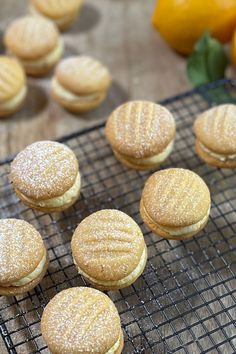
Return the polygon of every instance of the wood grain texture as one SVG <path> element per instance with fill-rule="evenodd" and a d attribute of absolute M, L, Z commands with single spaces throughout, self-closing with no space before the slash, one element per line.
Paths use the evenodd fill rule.
<path fill-rule="evenodd" d="M 53 139 L 99 122 L 105 119 L 116 106 L 129 99 L 145 99 L 157 101 L 190 88 L 185 73 L 185 60 L 170 49 L 151 25 L 150 20 L 155 1 L 131 0 L 86 0 L 79 18 L 69 31 L 62 35 L 66 46 L 65 57 L 77 53 L 91 55 L 105 63 L 110 69 L 114 79 L 112 87 L 106 100 L 99 108 L 81 116 L 71 114 L 62 109 L 48 95 L 49 85 L 51 77 L 40 79 L 28 79 L 29 93 L 26 103 L 21 111 L 10 118 L 0 121 L 0 134 L 1 138 L 0 151 L 0 160 L 10 154 L 14 154 L 33 141 L 45 139 Z M 0 29 L 1 37 L 8 23 L 13 19 L 24 14 L 27 10 L 27 0 L 2 0 L 1 4 L 0 21 Z M 4 51 L 2 43 L 0 50 Z"/>

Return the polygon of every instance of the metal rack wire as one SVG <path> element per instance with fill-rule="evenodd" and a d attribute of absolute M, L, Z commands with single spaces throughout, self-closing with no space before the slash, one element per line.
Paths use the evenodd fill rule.
<path fill-rule="evenodd" d="M 70 243 L 72 233 L 77 224 L 90 213 L 103 208 L 115 208 L 120 209 L 132 216 L 141 225 L 148 248 L 148 263 L 144 273 L 133 285 L 120 291 L 108 293 L 117 306 L 121 318 L 126 340 L 124 353 L 221 353 L 225 354 L 236 353 L 236 281 L 235 277 L 236 265 L 236 175 L 234 170 L 216 169 L 203 164 L 196 155 L 194 149 L 194 137 L 192 131 L 192 124 L 196 114 L 213 104 L 212 97 L 216 89 L 224 93 L 224 99 L 233 98 L 236 91 L 234 82 L 222 81 L 162 102 L 175 114 L 178 130 L 174 150 L 169 160 L 163 164 L 162 168 L 173 166 L 192 169 L 204 179 L 210 188 L 212 195 L 212 203 L 211 218 L 205 230 L 195 237 L 186 241 L 168 241 L 155 236 L 143 225 L 139 213 L 139 200 L 144 183 L 151 172 L 136 172 L 121 165 L 114 157 L 104 137 L 103 125 L 61 139 L 74 150 L 79 159 L 83 182 L 81 198 L 71 209 L 59 214 L 44 214 L 27 208 L 15 196 L 8 179 L 9 161 L 0 164 L 0 178 L 1 218 L 11 217 L 22 218 L 33 224 L 43 236 L 49 252 L 50 260 L 49 270 L 40 285 L 29 293 L 20 296 L 8 298 L 0 297 L 0 330 L 9 353 L 49 353 L 40 333 L 40 319 L 44 306 L 59 291 L 65 288 L 86 284 L 78 274 L 71 258 Z"/>

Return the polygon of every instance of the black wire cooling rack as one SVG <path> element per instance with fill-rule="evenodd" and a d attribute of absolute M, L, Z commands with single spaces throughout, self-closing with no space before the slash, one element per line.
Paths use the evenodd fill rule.
<path fill-rule="evenodd" d="M 62 289 L 85 284 L 83 278 L 78 275 L 71 256 L 70 243 L 73 230 L 82 219 L 94 211 L 104 208 L 117 208 L 129 214 L 141 225 L 148 248 L 148 262 L 144 273 L 133 285 L 120 291 L 108 293 L 116 305 L 120 314 L 125 335 L 125 347 L 123 353 L 154 353 L 158 354 L 175 353 L 221 353 L 225 354 L 236 353 L 236 281 L 235 277 L 236 263 L 236 174 L 234 170 L 218 169 L 206 165 L 195 155 L 192 125 L 197 114 L 214 104 L 213 99 L 218 102 L 233 101 L 236 90 L 234 82 L 222 81 L 162 102 L 174 113 L 177 123 L 177 134 L 174 151 L 168 161 L 162 165 L 162 169 L 172 166 L 192 169 L 203 178 L 210 188 L 212 196 L 212 205 L 210 221 L 204 231 L 197 236 L 187 241 L 169 241 L 153 235 L 142 223 L 139 213 L 139 200 L 144 183 L 150 173 L 133 171 L 121 165 L 114 157 L 106 141 L 102 125 L 70 136 L 61 140 L 74 150 L 79 159 L 82 176 L 82 195 L 79 201 L 67 211 L 59 214 L 44 214 L 27 208 L 16 197 L 9 182 L 9 161 L 0 165 L 0 184 L 1 218 L 14 217 L 24 219 L 33 224 L 42 234 L 49 252 L 50 260 L 49 270 L 40 285 L 25 295 L 8 298 L 0 297 L 0 330 L 9 353 L 49 353 L 40 333 L 40 318 L 44 307 L 53 296 Z"/>

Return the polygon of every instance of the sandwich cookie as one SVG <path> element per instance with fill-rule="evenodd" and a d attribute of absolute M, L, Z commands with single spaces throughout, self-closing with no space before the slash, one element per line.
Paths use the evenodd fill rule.
<path fill-rule="evenodd" d="M 43 75 L 48 73 L 61 58 L 63 50 L 63 45 L 56 27 L 53 23 L 45 18 L 38 16 L 26 16 L 21 18 L 14 20 L 7 29 L 4 37 L 4 41 L 9 53 L 17 57 L 21 62 L 27 74 L 34 75 Z"/>
<path fill-rule="evenodd" d="M 123 348 L 124 342 L 119 315 L 114 303 L 110 300 L 108 296 L 97 290 L 85 287 L 74 287 L 62 291 L 53 297 L 53 298 L 46 306 L 42 315 L 41 326 L 42 335 L 49 349 L 52 354 L 79 354 L 83 353 L 110 354 L 120 354 Z"/>
<path fill-rule="evenodd" d="M 60 62 L 57 67 L 52 82 L 51 90 L 53 98 L 66 109 L 73 112 L 79 112 L 88 111 L 98 106 L 105 99 L 108 90 L 111 84 L 111 76 L 109 70 L 98 61 L 88 56 L 75 56 L 73 57 L 67 58 Z"/>
<path fill-rule="evenodd" d="M 105 129 L 106 136 L 116 157 L 125 165 L 131 168 L 139 170 L 146 170 L 156 168 L 168 157 L 172 150 L 175 133 L 175 122 L 171 113 L 163 106 L 147 101 L 131 101 L 120 106 L 114 110 L 108 119 Z"/>
<path fill-rule="evenodd" d="M 198 116 L 194 124 L 194 129 L 196 137 L 196 149 L 197 153 L 201 159 L 210 165 L 225 168 L 236 168 L 236 105 L 230 104 L 224 104 L 212 108 L 204 112 Z"/>
<path fill-rule="evenodd" d="M 155 233 L 165 238 L 177 240 L 190 238 L 204 228 L 209 218 L 211 202 L 209 189 L 205 183 L 198 175 L 191 171 L 179 168 L 171 168 L 154 173 L 147 181 L 143 190 L 140 205 L 140 213 L 145 224 Z"/>
<path fill-rule="evenodd" d="M 60 30 L 64 30 L 68 28 L 75 20 L 79 13 L 83 1 L 81 0 L 31 0 L 30 6 L 29 10 L 32 15 L 40 15 L 46 17 L 55 23 Z"/>
<path fill-rule="evenodd" d="M 38 285 L 46 273 L 48 265 L 47 253 L 40 234 L 36 230 L 34 227 L 25 221 L 16 219 L 1 219 L 0 222 L 0 295 L 12 296 L 24 293 L 31 290 Z"/>
<path fill-rule="evenodd" d="M 142 273 L 145 267 L 147 259 L 147 250 L 142 233 L 139 227 L 133 219 L 124 213 L 118 210 L 107 210 L 109 209 L 96 212 L 87 217 L 79 224 L 74 233 L 71 244 L 72 250 L 72 254 L 74 261 L 79 273 L 90 283 L 96 287 L 103 290 L 112 290 L 124 288 L 132 284 Z"/>
<path fill-rule="evenodd" d="M 0 56 L 0 117 L 4 117 L 14 113 L 18 110 L 24 101 L 27 93 L 27 89 L 24 70 L 21 65 L 16 59 L 5 56 Z"/>
<path fill-rule="evenodd" d="M 81 183 L 80 178 L 80 174 L 78 168 L 78 162 L 75 155 L 71 149 L 63 144 L 51 141 L 39 141 L 28 146 L 16 156 L 11 165 L 11 179 L 16 193 L 23 203 L 32 208 L 40 210 L 44 212 L 52 212 L 61 211 L 66 209 L 76 202 L 79 196 Z"/>

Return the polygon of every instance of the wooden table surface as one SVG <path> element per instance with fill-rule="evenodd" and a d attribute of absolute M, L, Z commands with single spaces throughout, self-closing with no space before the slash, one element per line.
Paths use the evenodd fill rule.
<path fill-rule="evenodd" d="M 83 53 L 91 55 L 101 60 L 110 68 L 114 81 L 107 100 L 97 109 L 83 116 L 73 115 L 65 111 L 49 98 L 50 77 L 42 79 L 28 79 L 29 92 L 25 107 L 14 116 L 5 120 L 0 120 L 0 161 L 10 154 L 14 154 L 31 142 L 42 139 L 53 139 L 78 130 L 84 127 L 94 125 L 107 117 L 111 110 L 124 101 L 132 99 L 146 99 L 156 101 L 184 91 L 190 88 L 185 72 L 185 59 L 171 50 L 152 27 L 149 20 L 156 0 L 85 0 L 80 18 L 70 31 L 63 34 L 65 45 L 65 56 L 78 53 Z M 1 0 L 0 23 L 1 38 L 6 27 L 14 18 L 23 15 L 27 12 L 27 0 Z M 4 346 L 0 339 L 0 353 L 5 354 Z M 4 48 L 1 43 L 1 51 L 4 52 Z"/>
<path fill-rule="evenodd" d="M 107 117 L 111 110 L 124 101 L 132 99 L 145 99 L 157 101 L 184 91 L 190 87 L 185 74 L 185 58 L 178 55 L 170 49 L 150 24 L 150 19 L 156 0 L 85 0 L 81 15 L 76 24 L 67 32 L 63 34 L 65 45 L 65 56 L 78 53 L 83 53 L 91 55 L 103 61 L 110 69 L 113 76 L 113 84 L 107 99 L 99 108 L 81 116 L 70 114 L 57 105 L 49 96 L 50 77 L 39 79 L 28 79 L 29 92 L 25 107 L 14 116 L 4 120 L 0 120 L 0 160 L 10 154 L 14 154 L 33 141 L 45 139 L 53 139 L 78 130 L 84 127 L 93 125 Z M 1 38 L 6 27 L 13 19 L 26 13 L 28 1 L 22 0 L 1 0 L 0 23 Z M 1 44 L 2 53 L 5 49 Z"/>

